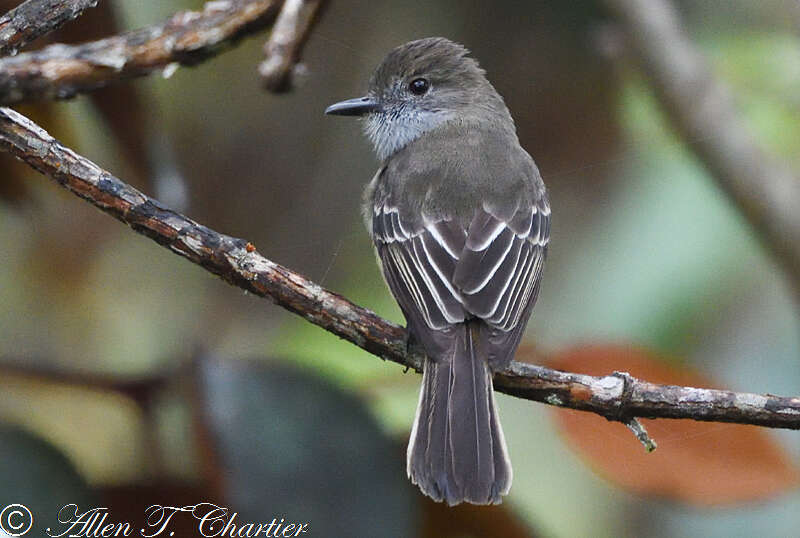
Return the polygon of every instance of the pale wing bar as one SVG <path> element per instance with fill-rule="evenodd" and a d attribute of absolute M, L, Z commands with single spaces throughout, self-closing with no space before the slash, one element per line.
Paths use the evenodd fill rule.
<path fill-rule="evenodd" d="M 406 313 L 418 317 L 429 329 L 443 330 L 470 317 L 482 318 L 492 327 L 503 332 L 512 331 L 520 322 L 538 288 L 546 247 L 549 241 L 550 209 L 545 198 L 531 208 L 520 209 L 507 221 L 496 217 L 487 210 L 481 210 L 466 231 L 454 222 L 442 220 L 414 227 L 401 221 L 399 211 L 388 204 L 374 208 L 373 233 L 387 278 Z"/>
<path fill-rule="evenodd" d="M 453 254 L 462 250 L 467 235 L 456 226 L 447 221 L 431 222 L 417 230 L 401 223 L 398 209 L 385 205 L 375 208 L 373 219 L 373 234 L 389 283 L 406 313 L 419 315 L 429 329 L 442 330 L 465 320 L 466 315 L 458 293 L 452 284 L 452 276 L 458 260 Z"/>
<path fill-rule="evenodd" d="M 546 200 L 542 199 L 531 208 L 520 209 L 507 221 L 496 217 L 486 210 L 481 211 L 473 220 L 468 232 L 468 237 L 453 278 L 453 283 L 461 292 L 461 298 L 465 307 L 471 314 L 484 320 L 490 325 L 505 332 L 510 331 L 518 325 L 534 292 L 541 274 L 545 248 L 549 240 L 549 228 L 550 210 Z"/>

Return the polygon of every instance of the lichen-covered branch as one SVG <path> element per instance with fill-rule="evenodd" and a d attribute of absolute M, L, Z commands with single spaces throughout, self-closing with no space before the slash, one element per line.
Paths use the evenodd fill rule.
<path fill-rule="evenodd" d="M 299 62 L 302 50 L 315 23 L 318 19 L 326 0 L 286 0 L 274 25 L 269 39 L 264 46 L 266 59 L 258 66 L 264 88 L 277 93 L 286 92 L 292 88 L 295 75 L 300 66 Z"/>
<path fill-rule="evenodd" d="M 217 54 L 244 36 L 260 30 L 273 23 L 281 5 L 281 0 L 214 0 L 206 3 L 202 11 L 177 13 L 161 24 L 85 44 L 70 46 L 59 44 L 49 46 L 37 51 L 0 59 L 0 104 L 15 104 L 23 101 L 69 98 L 81 92 L 87 92 L 123 80 L 163 70 L 171 66 L 196 64 Z"/>
<path fill-rule="evenodd" d="M 495 376 L 495 385 L 503 392 L 524 398 L 575 409 L 594 412 L 609 419 L 629 423 L 631 418 L 686 418 L 703 421 L 749 424 L 779 428 L 800 429 L 800 397 L 784 397 L 710 389 L 656 384 L 637 379 L 625 373 L 617 372 L 607 376 L 593 376 L 562 372 L 527 364 L 513 363 L 508 370 Z"/>
<path fill-rule="evenodd" d="M 605 0 L 605 4 L 617 15 L 641 64 L 670 119 L 701 160 L 783 265 L 796 290 L 800 295 L 800 177 L 786 164 L 770 156 L 760 147 L 736 111 L 730 89 L 715 77 L 702 56 L 681 26 L 677 12 L 669 0 Z"/>
<path fill-rule="evenodd" d="M 0 56 L 14 55 L 22 48 L 35 39 L 56 29 L 65 23 L 76 18 L 86 9 L 97 5 L 98 0 L 28 0 L 0 17 Z"/>
<path fill-rule="evenodd" d="M 232 284 L 273 302 L 377 356 L 420 371 L 421 356 L 407 353 L 405 330 L 290 270 L 265 258 L 247 241 L 220 234 L 160 204 L 61 144 L 34 123 L 12 110 L 0 107 L 0 150 L 8 151 L 80 197 L 179 255 L 188 259 Z M 658 418 L 687 418 L 696 420 L 741 423 L 781 428 L 800 429 L 800 397 L 793 398 L 654 384 L 618 372 L 600 377 L 558 371 L 539 366 L 514 362 L 508 369 L 495 375 L 495 386 L 499 391 L 523 398 L 596 413 L 612 420 L 623 422 L 636 429 L 635 417 Z M 637 432 L 637 436 L 647 444 L 646 432 Z"/>

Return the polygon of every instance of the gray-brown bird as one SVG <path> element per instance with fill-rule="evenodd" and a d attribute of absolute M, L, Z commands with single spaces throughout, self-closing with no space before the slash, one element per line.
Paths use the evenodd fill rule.
<path fill-rule="evenodd" d="M 426 354 L 421 392 L 407 452 L 407 470 L 410 478 L 429 497 L 453 505 L 463 502 L 478 504 L 498 504 L 511 487 L 512 469 L 493 394 L 492 372 L 505 368 L 513 358 L 537 297 L 549 238 L 550 209 L 545 188 L 533 159 L 520 145 L 512 117 L 502 99 L 464 47 L 439 36 L 410 42 L 391 51 L 372 75 L 367 96 L 330 105 L 326 114 L 360 115 L 382 165 L 365 191 L 363 212 L 387 282 L 406 317 L 410 338 L 422 345 Z"/>

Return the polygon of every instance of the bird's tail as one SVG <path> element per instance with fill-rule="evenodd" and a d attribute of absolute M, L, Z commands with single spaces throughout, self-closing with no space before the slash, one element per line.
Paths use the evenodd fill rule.
<path fill-rule="evenodd" d="M 512 478 L 512 469 L 494 399 L 491 373 L 484 353 L 479 349 L 478 324 L 467 323 L 458 328 L 452 347 L 446 355 L 436 359 L 426 359 L 419 402 L 407 452 L 407 471 L 410 479 L 427 495 L 437 501 L 446 501 L 450 506 L 464 502 L 479 504 L 497 504 L 510 489 Z"/>

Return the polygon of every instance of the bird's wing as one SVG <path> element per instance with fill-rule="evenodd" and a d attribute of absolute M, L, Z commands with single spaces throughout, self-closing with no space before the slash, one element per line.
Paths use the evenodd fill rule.
<path fill-rule="evenodd" d="M 550 208 L 543 196 L 536 204 L 518 208 L 509 218 L 498 217 L 485 207 L 478 210 L 469 227 L 465 229 L 454 220 L 424 220 L 419 223 L 404 223 L 397 208 L 385 202 L 374 207 L 372 231 L 387 282 L 413 328 L 416 335 L 431 355 L 447 349 L 449 329 L 455 324 L 470 318 L 479 318 L 485 321 L 489 358 L 494 363 L 503 363 L 515 349 L 537 294 L 549 233 Z"/>
<path fill-rule="evenodd" d="M 387 203 L 375 206 L 372 223 L 372 235 L 387 283 L 409 322 L 409 329 L 434 359 L 449 349 L 451 327 L 469 317 L 462 304 L 460 294 L 452 283 L 452 278 L 467 237 L 466 231 L 454 221 L 440 220 L 436 222 L 404 223 L 397 208 Z"/>
<path fill-rule="evenodd" d="M 482 330 L 485 334 L 486 353 L 493 368 L 503 368 L 512 359 L 537 297 L 550 233 L 550 208 L 546 197 L 542 196 L 533 204 L 519 207 L 509 219 L 498 216 L 485 206 L 478 211 L 469 228 L 465 245 L 453 276 L 453 285 L 459 291 L 462 304 L 469 313 L 485 322 Z"/>

